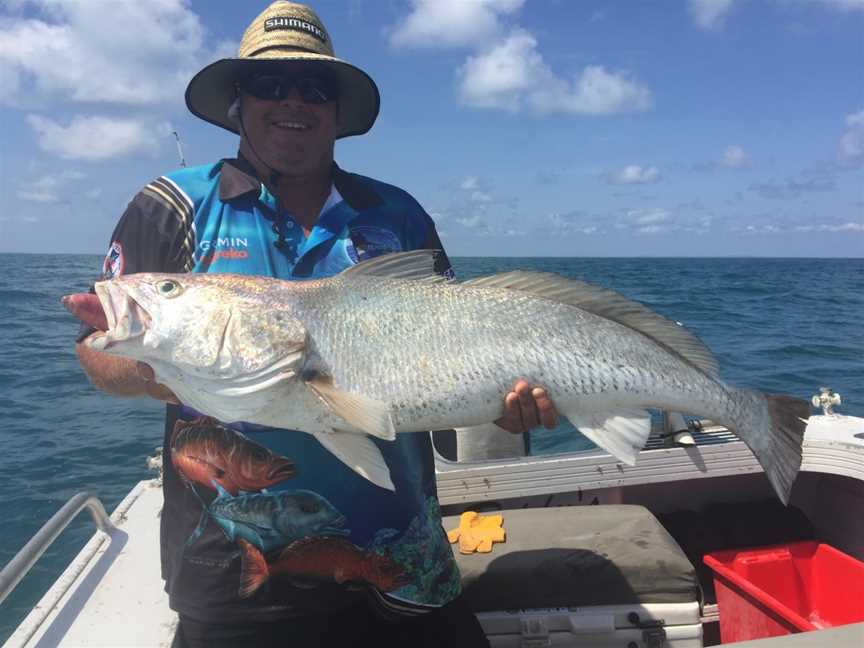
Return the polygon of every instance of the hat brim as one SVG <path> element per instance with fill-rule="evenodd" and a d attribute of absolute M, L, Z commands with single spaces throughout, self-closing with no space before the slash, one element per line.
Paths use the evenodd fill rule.
<path fill-rule="evenodd" d="M 235 82 L 252 67 L 268 62 L 313 62 L 325 66 L 334 75 L 339 87 L 339 121 L 336 138 L 363 134 L 370 130 L 376 119 L 380 108 L 380 95 L 376 84 L 365 72 L 346 62 L 336 58 L 309 52 L 299 51 L 288 54 L 283 51 L 261 52 L 256 57 L 222 59 L 205 67 L 193 77 L 186 89 L 185 98 L 188 109 L 199 118 L 238 134 L 237 124 L 228 117 L 228 110 L 236 97 Z"/>

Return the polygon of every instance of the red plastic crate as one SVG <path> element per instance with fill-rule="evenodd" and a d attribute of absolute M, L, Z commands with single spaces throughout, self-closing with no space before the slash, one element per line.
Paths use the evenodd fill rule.
<path fill-rule="evenodd" d="M 753 549 L 720 551 L 705 555 L 703 560 L 713 571 L 719 611 L 721 642 L 726 643 L 782 635 L 864 621 L 864 564 L 824 543 L 809 541 Z"/>

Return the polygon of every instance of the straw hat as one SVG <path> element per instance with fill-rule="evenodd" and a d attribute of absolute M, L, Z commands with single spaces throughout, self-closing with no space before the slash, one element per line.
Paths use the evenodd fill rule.
<path fill-rule="evenodd" d="M 236 96 L 235 83 L 262 62 L 295 61 L 309 61 L 325 67 L 334 76 L 339 88 L 339 119 L 337 138 L 366 133 L 372 126 L 379 112 L 380 96 L 374 81 L 362 70 L 335 57 L 330 37 L 316 13 L 307 6 L 282 0 L 278 0 L 270 5 L 252 21 L 242 37 L 237 58 L 222 59 L 207 66 L 192 78 L 187 88 L 185 96 L 187 106 L 194 115 L 237 134 L 237 123 L 229 118 L 228 111 Z"/>

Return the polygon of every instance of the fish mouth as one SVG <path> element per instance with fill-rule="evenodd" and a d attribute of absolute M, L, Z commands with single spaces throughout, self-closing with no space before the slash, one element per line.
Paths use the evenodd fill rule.
<path fill-rule="evenodd" d="M 104 312 L 107 324 L 107 331 L 93 334 L 88 340 L 91 347 L 97 350 L 104 351 L 119 343 L 129 341 L 143 336 L 152 323 L 152 318 L 145 308 L 124 289 L 112 281 L 96 282 L 94 289 Z"/>
<path fill-rule="evenodd" d="M 332 519 L 321 529 L 328 534 L 333 535 L 346 535 L 350 534 L 350 531 L 344 528 L 348 520 L 345 515 L 340 514 Z"/>

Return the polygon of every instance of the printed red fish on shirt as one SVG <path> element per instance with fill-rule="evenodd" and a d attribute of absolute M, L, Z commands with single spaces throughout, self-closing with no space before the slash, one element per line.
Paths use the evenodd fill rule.
<path fill-rule="evenodd" d="M 297 473 L 292 459 L 274 453 L 243 435 L 220 424 L 211 417 L 200 417 L 191 421 L 177 421 L 171 437 L 172 462 L 176 470 L 190 482 L 194 482 L 215 490 L 214 483 L 235 497 L 241 491 L 257 491 L 293 477 Z"/>
<path fill-rule="evenodd" d="M 362 549 L 344 538 L 332 537 L 307 537 L 284 548 L 272 562 L 268 562 L 262 553 L 252 544 L 241 539 L 237 541 L 242 551 L 241 585 L 239 593 L 242 598 L 249 597 L 273 576 L 289 576 L 297 580 L 332 582 L 340 584 L 368 584 L 383 592 L 389 592 L 407 584 L 404 568 L 389 557 Z"/>

